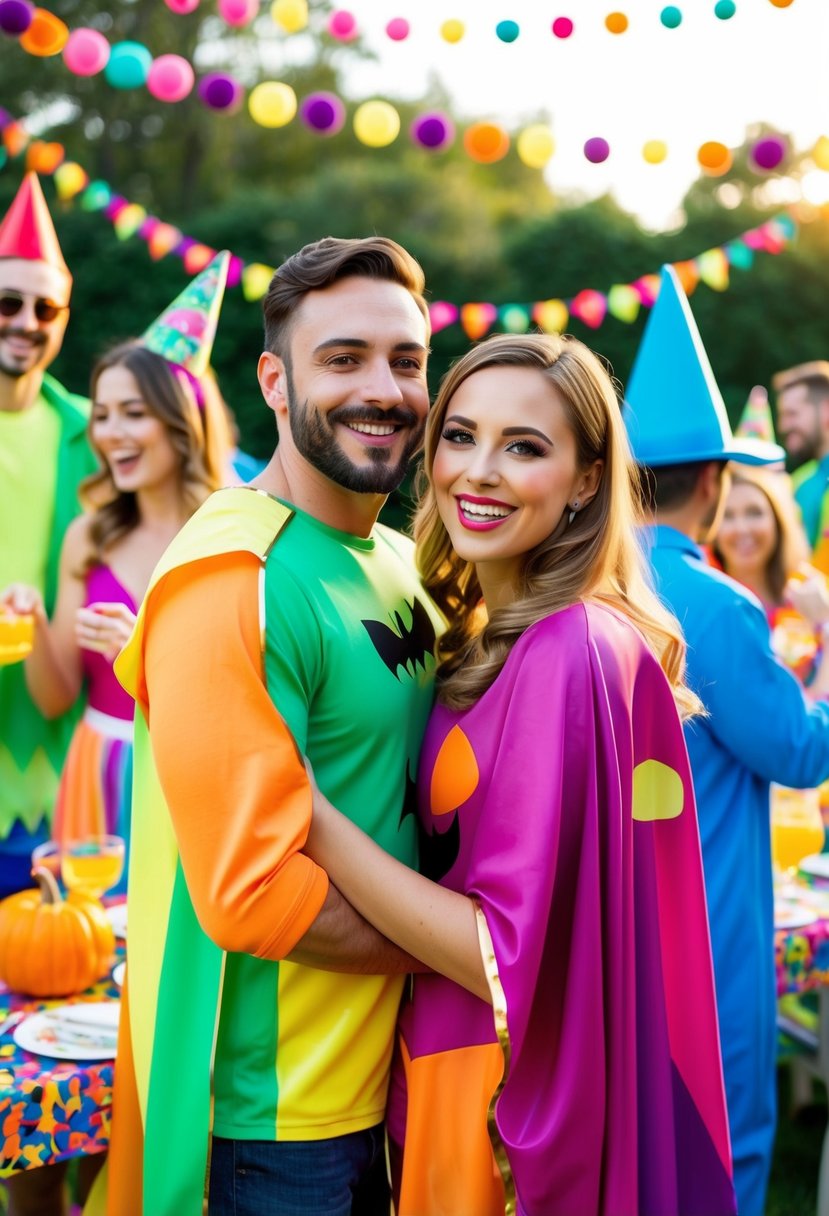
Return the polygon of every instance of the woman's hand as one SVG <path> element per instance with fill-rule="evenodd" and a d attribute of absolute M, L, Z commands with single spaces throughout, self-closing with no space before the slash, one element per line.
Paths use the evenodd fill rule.
<path fill-rule="evenodd" d="M 816 632 L 820 627 L 829 622 L 829 588 L 822 573 L 810 567 L 804 567 L 801 576 L 790 579 L 786 584 L 784 593 L 786 598 L 793 608 L 809 621 Z"/>
<path fill-rule="evenodd" d="M 100 653 L 113 662 L 130 637 L 136 618 L 135 614 L 124 604 L 119 602 L 98 602 L 77 610 L 75 621 L 75 638 L 80 648 Z"/>
<path fill-rule="evenodd" d="M 0 594 L 0 611 L 20 616 L 34 616 L 36 622 L 47 623 L 47 618 L 42 595 L 36 587 L 21 583 L 14 583 L 5 588 Z"/>

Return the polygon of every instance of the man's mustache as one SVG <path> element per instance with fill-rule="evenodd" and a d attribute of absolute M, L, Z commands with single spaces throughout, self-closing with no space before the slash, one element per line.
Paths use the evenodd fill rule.
<path fill-rule="evenodd" d="M 8 338 L 11 337 L 18 337 L 27 339 L 36 345 L 41 346 L 45 345 L 48 336 L 39 330 L 28 331 L 24 329 L 12 327 L 0 327 L 0 337 Z"/>
<path fill-rule="evenodd" d="M 405 407 L 392 407 L 386 410 L 367 405 L 360 406 L 354 405 L 336 408 L 328 414 L 329 421 L 345 424 L 359 422 L 383 425 L 393 424 L 411 427 L 417 425 L 418 421 L 417 414 L 412 410 Z"/>

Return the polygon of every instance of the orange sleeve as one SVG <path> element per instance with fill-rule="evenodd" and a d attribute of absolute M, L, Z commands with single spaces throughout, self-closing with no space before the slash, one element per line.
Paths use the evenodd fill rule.
<path fill-rule="evenodd" d="M 311 792 L 304 765 L 293 738 L 268 694 L 263 677 L 259 609 L 261 563 L 250 554 L 234 553 L 182 566 L 166 576 L 151 594 L 148 604 L 139 702 L 147 716 L 154 759 L 176 833 L 182 865 L 197 918 L 205 932 L 224 950 L 277 960 L 288 954 L 319 913 L 329 888 L 327 874 L 302 853 L 311 819 Z"/>

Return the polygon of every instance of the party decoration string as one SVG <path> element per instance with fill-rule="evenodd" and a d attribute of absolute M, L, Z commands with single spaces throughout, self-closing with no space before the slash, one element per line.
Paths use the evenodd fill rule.
<path fill-rule="evenodd" d="M 194 276 L 212 260 L 217 251 L 123 197 L 101 179 L 92 180 L 80 164 L 66 160 L 62 144 L 31 139 L 22 122 L 0 108 L 0 134 L 5 158 L 17 158 L 25 153 L 25 168 L 53 177 L 58 198 L 68 204 L 77 203 L 84 211 L 101 214 L 111 222 L 119 240 L 137 236 L 146 243 L 150 258 L 155 261 L 169 255 L 181 258 L 187 276 Z M 642 307 L 651 308 L 659 292 L 660 276 L 656 270 L 627 283 L 614 284 L 605 292 L 587 287 L 571 297 L 499 304 L 489 301 L 455 303 L 439 299 L 429 305 L 433 333 L 458 323 L 471 341 L 481 338 L 495 326 L 512 333 L 526 332 L 534 325 L 547 332 L 561 332 L 573 316 L 591 329 L 598 329 L 609 315 L 628 325 L 635 321 Z M 729 288 L 731 270 L 750 270 L 757 253 L 779 254 L 797 235 L 797 224 L 785 212 L 693 258 L 673 263 L 686 294 L 691 295 L 700 282 L 719 292 Z M 245 300 L 256 301 L 264 297 L 275 268 L 263 263 L 247 262 L 232 253 L 228 273 L 228 289 L 240 284 Z"/>
<path fill-rule="evenodd" d="M 27 0 L 0 0 L 0 32 L 17 39 L 22 49 L 36 57 L 62 56 L 66 68 L 82 78 L 101 73 L 112 89 L 129 90 L 145 87 L 156 100 L 175 105 L 194 90 L 202 103 L 217 112 L 234 113 L 244 105 L 246 90 L 241 82 L 226 72 L 210 72 L 198 78 L 188 59 L 168 52 L 157 57 L 141 42 L 126 40 L 110 44 L 101 32 L 88 28 L 70 29 L 62 19 Z M 297 117 L 311 132 L 324 137 L 338 134 L 346 122 L 346 104 L 332 93 L 314 93 L 299 101 L 288 83 L 268 80 L 255 85 L 246 99 L 250 117 L 265 129 L 286 126 Z M 397 140 L 401 129 L 400 115 L 390 102 L 376 98 L 357 105 L 352 120 L 354 134 L 364 146 L 377 150 Z M 482 164 L 497 163 L 509 153 L 513 141 L 502 125 L 489 121 L 472 123 L 463 134 L 462 146 L 468 157 Z M 456 133 L 449 117 L 439 113 L 419 115 L 408 128 L 412 142 L 433 154 L 453 145 Z M 514 142 L 518 157 L 529 167 L 541 170 L 556 152 L 552 132 L 542 124 L 532 124 L 519 132 Z M 771 135 L 759 140 L 750 158 L 751 168 L 760 175 L 782 170 L 788 148 L 782 136 Z M 308 25 L 308 0 L 274 0 L 269 13 L 275 24 L 288 36 L 305 30 Z M 706 141 L 697 149 L 697 162 L 704 173 L 715 177 L 727 172 L 733 162 L 733 152 L 718 141 Z M 259 14 L 260 0 L 217 0 L 219 13 L 230 27 L 248 26 Z M 347 44 L 360 35 L 359 21 L 349 9 L 335 9 L 328 17 L 325 30 L 330 37 Z M 613 154 L 609 142 L 599 134 L 584 141 L 582 152 L 588 162 L 599 166 Z M 664 140 L 646 139 L 640 153 L 647 164 L 660 165 L 670 153 Z M 385 30 L 391 41 L 404 42 L 411 33 L 411 23 L 402 16 L 387 21 Z M 573 37 L 577 25 L 570 16 L 558 16 L 551 23 L 551 33 L 562 42 Z M 503 43 L 515 42 L 521 34 L 520 24 L 511 18 L 498 21 L 494 32 Z M 442 38 L 449 43 L 461 42 L 467 30 L 463 22 L 450 18 L 439 27 Z M 613 35 L 626 32 L 629 22 L 626 14 L 616 11 L 607 14 L 604 25 Z M 682 10 L 674 4 L 661 9 L 661 23 L 670 29 L 681 26 Z M 180 15 L 193 12 L 200 0 L 165 0 L 169 8 Z M 736 14 L 736 0 L 718 0 L 714 14 L 725 21 Z M 786 7 L 792 0 L 769 0 L 776 7 Z"/>

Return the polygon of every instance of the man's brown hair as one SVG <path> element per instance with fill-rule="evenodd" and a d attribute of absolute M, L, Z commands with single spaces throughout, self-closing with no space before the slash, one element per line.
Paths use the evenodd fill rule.
<path fill-rule="evenodd" d="M 425 280 L 423 270 L 415 258 L 396 242 L 388 238 L 375 236 L 361 239 L 351 239 L 327 237 L 303 247 L 276 270 L 263 303 L 266 349 L 284 359 L 288 357 L 288 338 L 292 318 L 301 302 L 309 292 L 323 290 L 348 277 L 365 277 L 397 283 L 410 292 L 429 325 L 429 313 L 424 297 Z"/>

